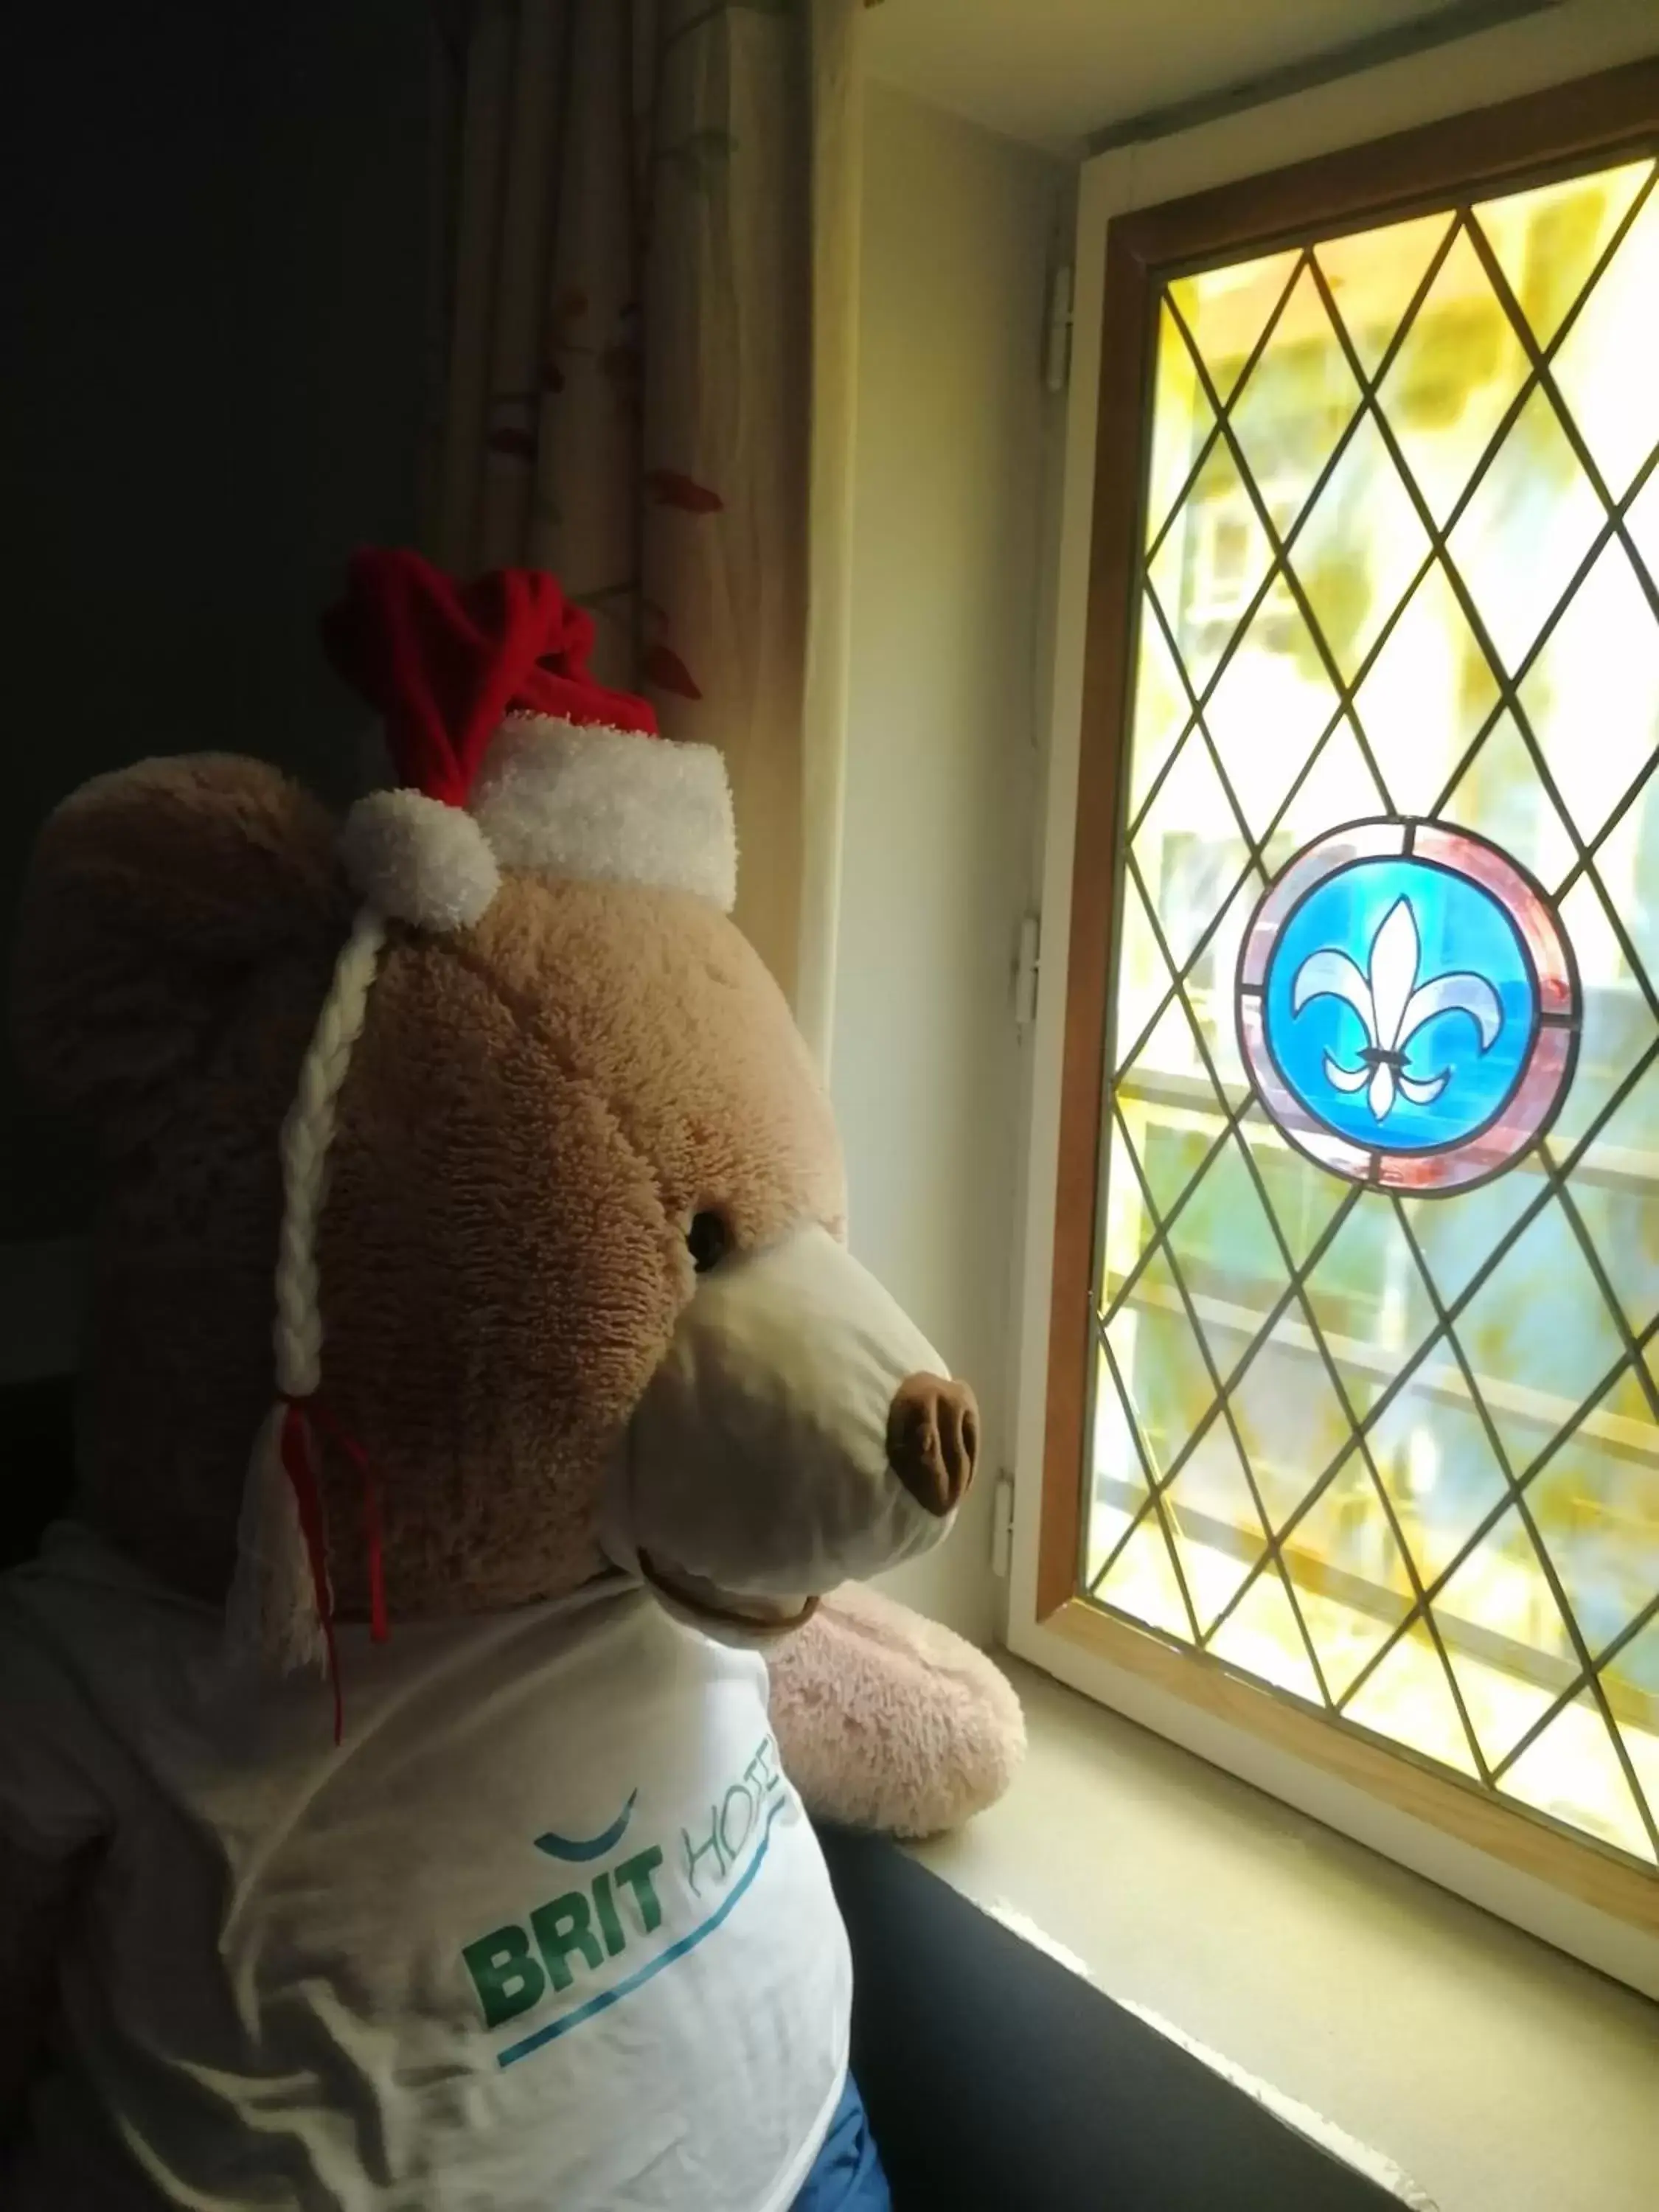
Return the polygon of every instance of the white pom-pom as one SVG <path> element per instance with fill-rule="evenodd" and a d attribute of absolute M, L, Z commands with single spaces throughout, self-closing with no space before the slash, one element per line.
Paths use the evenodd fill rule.
<path fill-rule="evenodd" d="M 500 867 L 483 832 L 471 814 L 411 788 L 376 791 L 356 801 L 348 814 L 339 839 L 343 862 L 355 890 L 381 914 L 436 933 L 466 927 L 479 919 L 500 888 Z"/>

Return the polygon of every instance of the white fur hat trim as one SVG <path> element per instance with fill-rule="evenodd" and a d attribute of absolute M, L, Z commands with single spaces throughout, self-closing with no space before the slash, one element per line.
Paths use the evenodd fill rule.
<path fill-rule="evenodd" d="M 737 848 L 732 800 L 724 761 L 717 748 L 602 726 L 577 726 L 549 716 L 510 717 L 490 743 L 471 798 L 471 808 L 501 865 L 558 875 L 650 884 L 695 893 L 729 913 L 736 896 Z"/>
<path fill-rule="evenodd" d="M 341 831 L 340 851 L 348 878 L 360 897 L 384 915 L 437 933 L 471 927 L 489 906 L 500 885 L 500 866 L 486 834 L 471 814 L 409 787 L 372 792 L 352 805 Z"/>

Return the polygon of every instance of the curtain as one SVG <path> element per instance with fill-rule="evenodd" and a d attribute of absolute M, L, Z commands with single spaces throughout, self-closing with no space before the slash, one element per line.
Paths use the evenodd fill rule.
<path fill-rule="evenodd" d="M 597 619 L 596 672 L 652 696 L 666 736 L 719 744 L 732 775 L 742 855 L 738 918 L 793 1000 L 809 1042 L 828 1055 L 842 797 L 857 262 L 859 0 L 483 0 L 445 17 L 441 63 L 447 139 L 439 231 L 443 265 L 427 497 L 428 550 L 457 571 L 523 562 L 550 568 Z"/>

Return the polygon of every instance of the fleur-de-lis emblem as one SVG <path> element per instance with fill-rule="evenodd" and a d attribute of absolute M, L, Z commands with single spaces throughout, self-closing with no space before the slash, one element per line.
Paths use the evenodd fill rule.
<path fill-rule="evenodd" d="M 1420 940 L 1411 904 L 1402 896 L 1383 917 L 1370 945 L 1366 974 L 1346 953 L 1332 947 L 1316 951 L 1304 961 L 1292 982 L 1291 1011 L 1297 1014 L 1318 997 L 1333 997 L 1349 1006 L 1360 1019 L 1367 1036 L 1357 1066 L 1345 1066 L 1327 1051 L 1322 1057 L 1325 1075 L 1335 1089 L 1348 1095 L 1366 1089 L 1370 1112 L 1379 1122 L 1387 1119 L 1400 1095 L 1413 1104 L 1427 1104 L 1441 1093 L 1452 1073 L 1449 1067 L 1426 1079 L 1413 1078 L 1405 1071 L 1405 1052 L 1413 1036 L 1434 1018 L 1451 1011 L 1466 1014 L 1475 1023 L 1483 1054 L 1494 1042 L 1503 1026 L 1504 1011 L 1497 993 L 1484 977 L 1471 972 L 1448 972 L 1419 985 Z"/>

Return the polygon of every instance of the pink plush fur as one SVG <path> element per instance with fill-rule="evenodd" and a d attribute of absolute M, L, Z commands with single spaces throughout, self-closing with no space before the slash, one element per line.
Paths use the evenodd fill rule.
<path fill-rule="evenodd" d="M 867 1588 L 848 1583 L 826 1600 L 807 1627 L 769 1651 L 772 1717 L 787 1769 L 814 1814 L 848 1825 L 918 1838 L 957 1826 L 1001 1796 L 1022 1759 L 1026 1737 L 1016 1692 L 988 1658 L 959 1636 Z"/>

